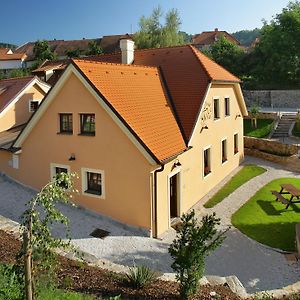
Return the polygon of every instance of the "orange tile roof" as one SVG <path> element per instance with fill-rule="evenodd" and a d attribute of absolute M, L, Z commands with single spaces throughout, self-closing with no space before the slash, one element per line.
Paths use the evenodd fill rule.
<path fill-rule="evenodd" d="M 29 77 L 24 77 L 14 78 L 4 79 L 0 80 L 0 112 L 16 97 L 18 93 L 24 89 L 34 78 L 34 76 L 27 76 Z"/>
<path fill-rule="evenodd" d="M 210 82 L 215 81 L 240 82 L 240 79 L 235 76 L 207 57 L 191 45 L 178 46 L 171 47 L 135 50 L 134 55 L 134 65 L 138 65 L 159 67 L 164 75 L 165 81 L 175 107 L 175 111 L 178 116 L 179 124 L 183 129 L 185 140 L 190 138 L 203 102 L 206 91 Z M 96 61 L 121 63 L 121 52 L 115 54 L 94 56 L 85 59 Z"/>
<path fill-rule="evenodd" d="M 8 54 L 8 51 L 11 49 L 5 48 L 0 48 L 0 60 L 18 60 L 25 59 L 26 57 L 25 53 L 16 53 Z"/>
<path fill-rule="evenodd" d="M 172 111 L 172 106 L 163 85 L 158 68 L 116 64 L 101 63 L 93 61 L 83 60 L 73 60 L 74 64 L 84 75 L 91 83 L 98 92 L 105 98 L 108 103 L 125 122 L 134 133 L 155 157 L 158 161 L 163 161 L 185 150 L 186 146 L 178 124 Z"/>
<path fill-rule="evenodd" d="M 240 45 L 240 42 L 232 35 L 225 31 L 213 30 L 215 31 L 206 31 L 199 34 L 194 35 L 192 39 L 192 43 L 196 45 L 202 45 L 202 46 L 214 44 L 216 41 L 216 39 L 223 35 L 226 39 L 235 44 Z"/>

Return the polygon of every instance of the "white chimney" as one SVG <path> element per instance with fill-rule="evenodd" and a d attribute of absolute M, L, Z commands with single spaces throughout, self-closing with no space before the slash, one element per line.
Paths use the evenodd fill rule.
<path fill-rule="evenodd" d="M 122 39 L 121 41 L 120 39 L 120 45 L 122 56 L 122 64 L 132 64 L 134 60 L 134 41 L 126 39 Z"/>

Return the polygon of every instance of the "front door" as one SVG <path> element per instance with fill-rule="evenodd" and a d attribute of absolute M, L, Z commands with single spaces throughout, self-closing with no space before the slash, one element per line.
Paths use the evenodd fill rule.
<path fill-rule="evenodd" d="M 179 173 L 176 174 L 169 178 L 170 182 L 170 217 L 173 218 L 178 217 L 179 215 L 179 187 Z"/>

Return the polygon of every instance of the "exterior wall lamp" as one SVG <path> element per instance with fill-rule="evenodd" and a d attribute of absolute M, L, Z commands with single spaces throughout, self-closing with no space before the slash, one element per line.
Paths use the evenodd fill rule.
<path fill-rule="evenodd" d="M 69 161 L 75 161 L 76 159 L 75 155 L 73 152 L 69 158 Z"/>
<path fill-rule="evenodd" d="M 240 115 L 242 114 L 237 114 L 235 118 L 236 119 L 242 116 Z"/>
<path fill-rule="evenodd" d="M 177 167 L 180 167 L 182 164 L 178 161 L 180 160 L 176 159 L 172 167 L 172 170 Z"/>
<path fill-rule="evenodd" d="M 202 127 L 200 131 L 200 133 L 205 129 L 209 129 L 207 125 L 206 125 L 202 126 Z"/>

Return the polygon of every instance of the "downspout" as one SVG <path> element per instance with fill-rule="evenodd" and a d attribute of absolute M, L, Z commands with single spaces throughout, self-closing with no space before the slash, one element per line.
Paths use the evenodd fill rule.
<path fill-rule="evenodd" d="M 164 165 L 160 165 L 160 168 L 154 171 L 153 195 L 154 199 L 153 200 L 153 204 L 154 222 L 155 228 L 154 233 L 153 237 L 154 236 L 156 239 L 158 235 L 157 228 L 157 197 L 158 199 L 157 191 L 157 173 L 164 171 L 164 169 L 165 165 L 163 164 Z"/>

